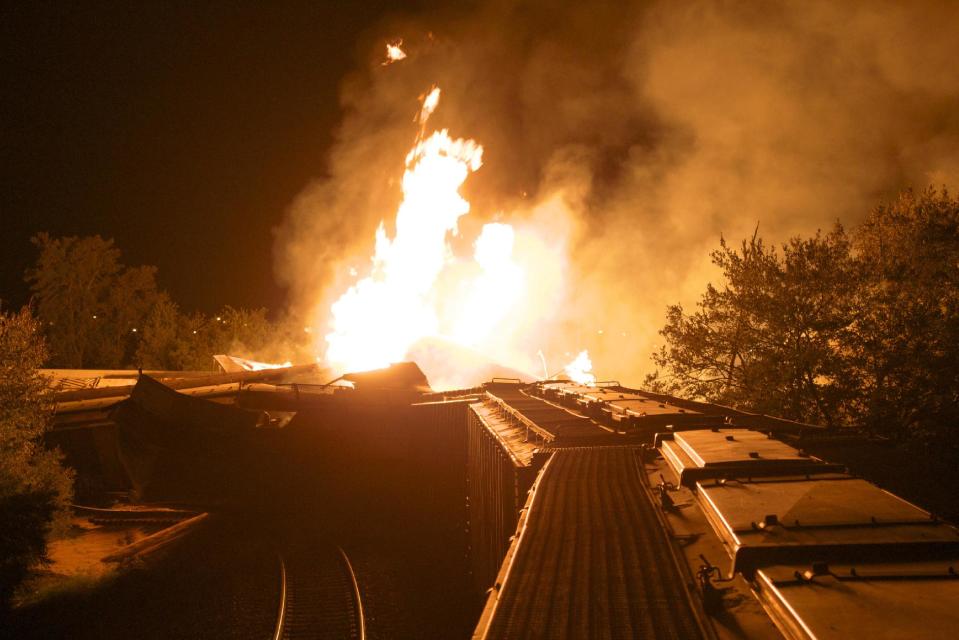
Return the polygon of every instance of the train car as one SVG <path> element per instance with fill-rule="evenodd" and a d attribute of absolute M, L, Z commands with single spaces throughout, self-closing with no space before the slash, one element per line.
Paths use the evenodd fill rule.
<path fill-rule="evenodd" d="M 544 632 L 553 637 L 577 637 L 578 633 L 735 638 L 936 638 L 951 635 L 959 626 L 959 530 L 921 508 L 793 445 L 811 432 L 826 434 L 818 427 L 603 383 L 587 386 L 569 382 L 547 382 L 512 390 L 589 421 L 609 432 L 604 441 L 593 439 L 571 448 L 543 441 L 543 454 L 551 456 L 533 486 L 474 638 L 517 637 Z M 657 538 L 644 502 L 653 503 L 666 543 Z M 657 553 L 647 557 L 631 546 L 635 538 Z M 684 630 L 678 627 L 684 617 L 697 618 L 700 611 L 707 615 Z M 646 599 L 644 613 L 631 611 L 636 599 Z M 511 396 L 501 393 L 500 401 L 509 407 Z M 668 600 L 674 609 L 657 607 Z M 631 537 L 621 538 L 625 525 Z"/>
<path fill-rule="evenodd" d="M 691 490 L 696 504 L 721 542 L 729 561 L 725 568 L 728 576 L 742 575 L 777 627 L 789 638 L 935 638 L 959 629 L 959 577 L 955 570 L 959 556 L 959 530 L 920 508 L 865 481 L 759 432 L 740 429 L 708 429 L 670 434 L 658 439 L 657 445 L 678 484 Z"/>

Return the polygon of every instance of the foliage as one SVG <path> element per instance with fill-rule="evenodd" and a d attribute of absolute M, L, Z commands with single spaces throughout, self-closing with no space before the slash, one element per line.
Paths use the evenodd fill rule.
<path fill-rule="evenodd" d="M 178 307 L 165 293 L 161 293 L 143 324 L 135 359 L 137 364 L 146 369 L 173 370 L 184 368 L 174 355 L 181 336 L 181 319 Z"/>
<path fill-rule="evenodd" d="M 298 333 L 285 323 L 274 323 L 268 319 L 266 309 L 243 309 L 227 306 L 213 316 L 182 311 L 170 297 L 156 288 L 154 266 L 127 267 L 120 263 L 120 253 L 112 241 L 97 236 L 56 238 L 41 233 L 32 240 L 39 249 L 38 262 L 25 274 L 34 294 L 34 303 L 51 347 L 49 366 L 68 368 L 90 368 L 103 369 L 127 367 L 167 370 L 213 370 L 213 354 L 230 353 L 266 361 L 284 361 L 291 358 L 290 350 L 303 341 L 302 326 Z"/>
<path fill-rule="evenodd" d="M 806 240 L 795 238 L 783 246 L 781 252 L 767 247 L 756 234 L 736 251 L 724 241 L 712 255 L 713 262 L 722 269 L 727 283 L 720 290 L 709 284 L 695 312 L 687 315 L 679 304 L 668 308 L 666 325 L 661 332 L 667 342 L 653 358 L 668 374 L 657 381 L 660 388 L 682 396 L 708 398 L 714 401 L 798 419 L 834 424 L 844 409 L 845 394 L 841 356 L 831 347 L 848 328 L 853 265 L 849 255 L 849 243 L 843 228 L 837 225 L 832 232 Z"/>
<path fill-rule="evenodd" d="M 69 504 L 72 494 L 72 475 L 61 467 L 57 453 L 44 449 L 41 439 L 49 424 L 52 408 L 52 399 L 47 383 L 37 372 L 47 355 L 39 325 L 28 308 L 14 314 L 0 313 L 0 608 L 6 604 L 14 588 L 30 565 L 45 558 L 46 535 L 66 529 L 69 517 Z"/>
<path fill-rule="evenodd" d="M 830 426 L 859 425 L 896 437 L 915 436 L 942 444 L 959 443 L 955 427 L 959 415 L 959 200 L 931 189 L 917 195 L 907 192 L 891 205 L 878 207 L 850 236 L 839 226 L 808 239 L 794 238 L 777 250 L 766 246 L 757 234 L 734 250 L 723 240 L 712 261 L 724 271 L 723 287 L 708 286 L 694 312 L 688 314 L 679 304 L 669 307 L 662 331 L 666 343 L 653 357 L 659 369 L 646 383 L 659 390 Z"/>
<path fill-rule="evenodd" d="M 136 344 L 136 331 L 157 301 L 154 267 L 126 267 L 120 263 L 120 253 L 111 240 L 104 240 L 98 236 L 54 238 L 41 232 L 32 241 L 41 250 L 36 265 L 26 273 L 26 279 L 31 285 L 38 316 L 44 325 L 51 349 L 50 365 L 66 368 L 117 368 L 131 363 Z"/>
<path fill-rule="evenodd" d="M 279 353 L 272 349 L 275 345 L 289 345 L 284 328 L 268 320 L 266 308 L 251 310 L 224 307 L 217 315 L 210 317 L 200 313 L 182 314 L 176 305 L 163 296 L 146 320 L 137 356 L 139 366 L 149 369 L 184 370 L 207 370 L 213 367 L 213 355 L 228 353 L 266 361 L 291 358 L 290 353 Z M 288 351 L 286 346 L 280 351 Z"/>
<path fill-rule="evenodd" d="M 920 194 L 904 193 L 896 202 L 873 210 L 857 234 L 855 248 L 862 271 L 856 332 L 857 339 L 849 342 L 854 367 L 863 382 L 863 410 L 871 429 L 890 435 L 913 435 L 941 445 L 958 442 L 954 432 L 959 424 L 959 202 L 944 191 L 928 190 Z"/>

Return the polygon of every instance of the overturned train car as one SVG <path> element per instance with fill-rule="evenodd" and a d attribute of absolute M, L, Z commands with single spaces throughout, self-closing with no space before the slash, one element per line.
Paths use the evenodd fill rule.
<path fill-rule="evenodd" d="M 421 589 L 420 614 L 446 637 L 625 637 L 738 638 L 939 637 L 959 627 L 959 532 L 951 525 L 831 463 L 805 454 L 803 442 L 825 430 L 768 416 L 631 389 L 614 382 L 586 386 L 568 382 L 523 383 L 500 379 L 463 392 L 431 393 L 416 370 L 406 368 L 391 377 L 359 376 L 349 389 L 293 382 L 276 372 L 245 377 L 233 388 L 184 405 L 187 382 L 177 393 L 143 379 L 139 390 L 107 413 L 91 398 L 87 423 L 65 410 L 58 432 L 62 442 L 77 443 L 76 429 L 91 427 L 85 446 L 101 458 L 105 478 L 122 478 L 138 490 L 164 497 L 204 486 L 210 495 L 253 496 L 237 505 L 266 509 L 278 505 L 308 513 L 336 535 L 363 544 L 395 547 L 411 589 Z"/>

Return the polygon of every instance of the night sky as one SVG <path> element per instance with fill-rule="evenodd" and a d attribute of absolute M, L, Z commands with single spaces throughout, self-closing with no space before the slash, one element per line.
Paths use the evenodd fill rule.
<path fill-rule="evenodd" d="M 28 238 L 41 230 L 56 235 L 100 235 L 116 239 L 125 263 L 157 265 L 159 285 L 185 308 L 210 311 L 224 305 L 281 308 L 285 293 L 273 282 L 272 229 L 280 223 L 290 202 L 311 180 L 324 174 L 327 151 L 340 115 L 338 91 L 345 75 L 370 53 L 383 24 L 393 17 L 424 10 L 425 2 L 395 2 L 216 3 L 81 3 L 5 2 L 0 12 L 3 112 L 0 122 L 0 213 L 3 241 L 0 293 L 4 308 L 20 306 L 29 297 L 22 273 L 37 256 Z"/>

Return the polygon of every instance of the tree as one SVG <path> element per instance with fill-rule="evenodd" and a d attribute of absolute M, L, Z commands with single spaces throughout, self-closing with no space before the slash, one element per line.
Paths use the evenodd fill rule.
<path fill-rule="evenodd" d="M 50 344 L 52 365 L 67 368 L 114 368 L 131 363 L 136 343 L 136 331 L 157 300 L 154 267 L 126 267 L 120 263 L 120 253 L 111 240 L 105 240 L 97 236 L 56 238 L 40 233 L 32 239 L 40 251 L 36 265 L 27 271 L 26 278 L 31 285 L 38 316 L 42 322 Z"/>
<path fill-rule="evenodd" d="M 767 249 L 756 235 L 736 252 L 723 243 L 712 259 L 723 269 L 725 284 L 720 290 L 709 285 L 695 313 L 688 314 L 678 305 L 668 308 L 666 325 L 661 332 L 667 342 L 653 358 L 660 369 L 647 382 L 661 390 L 830 425 L 851 424 L 897 439 L 927 443 L 946 455 L 959 456 L 959 286 L 959 200 L 933 188 L 920 193 L 904 192 L 896 201 L 876 207 L 849 238 L 841 228 L 807 239 L 794 238 L 778 252 Z"/>
<path fill-rule="evenodd" d="M 47 383 L 36 371 L 46 359 L 46 350 L 39 324 L 28 308 L 14 314 L 0 312 L 0 609 L 7 605 L 14 589 L 32 564 L 45 559 L 46 541 L 51 533 L 64 530 L 69 521 L 69 506 L 72 495 L 72 474 L 60 466 L 58 454 L 44 448 L 40 438 L 49 427 L 53 409 L 52 396 Z"/>
<path fill-rule="evenodd" d="M 905 192 L 893 203 L 876 208 L 856 232 L 854 247 L 862 273 L 855 330 L 848 343 L 857 377 L 862 381 L 862 411 L 868 428 L 893 437 L 916 437 L 939 446 L 959 448 L 959 240 L 959 202 L 944 190 L 928 189 L 921 193 Z"/>
<path fill-rule="evenodd" d="M 712 253 L 712 262 L 722 269 L 725 283 L 720 289 L 709 284 L 694 313 L 687 314 L 679 304 L 668 308 L 666 324 L 660 332 L 666 343 L 652 358 L 661 370 L 647 380 L 662 390 L 689 397 L 702 398 L 743 408 L 800 420 L 836 425 L 844 421 L 851 399 L 851 385 L 845 374 L 844 354 L 835 346 L 841 344 L 851 323 L 852 293 L 856 290 L 857 270 L 850 254 L 849 238 L 839 224 L 831 232 L 808 239 L 794 238 L 777 250 L 766 246 L 757 233 L 736 251 L 721 239 L 720 249 Z"/>
<path fill-rule="evenodd" d="M 137 362 L 141 367 L 174 370 L 207 370 L 214 366 L 213 356 L 222 353 L 234 354 L 269 362 L 290 360 L 302 341 L 303 331 L 291 332 L 291 323 L 275 323 L 267 319 L 267 309 L 240 309 L 227 306 L 212 317 L 200 313 L 184 314 L 163 294 L 145 320 L 137 353 Z"/>
<path fill-rule="evenodd" d="M 142 325 L 141 335 L 136 354 L 136 364 L 144 369 L 175 370 L 182 368 L 182 364 L 177 357 L 177 350 L 182 337 L 184 322 L 177 306 L 166 294 L 162 292 Z"/>

